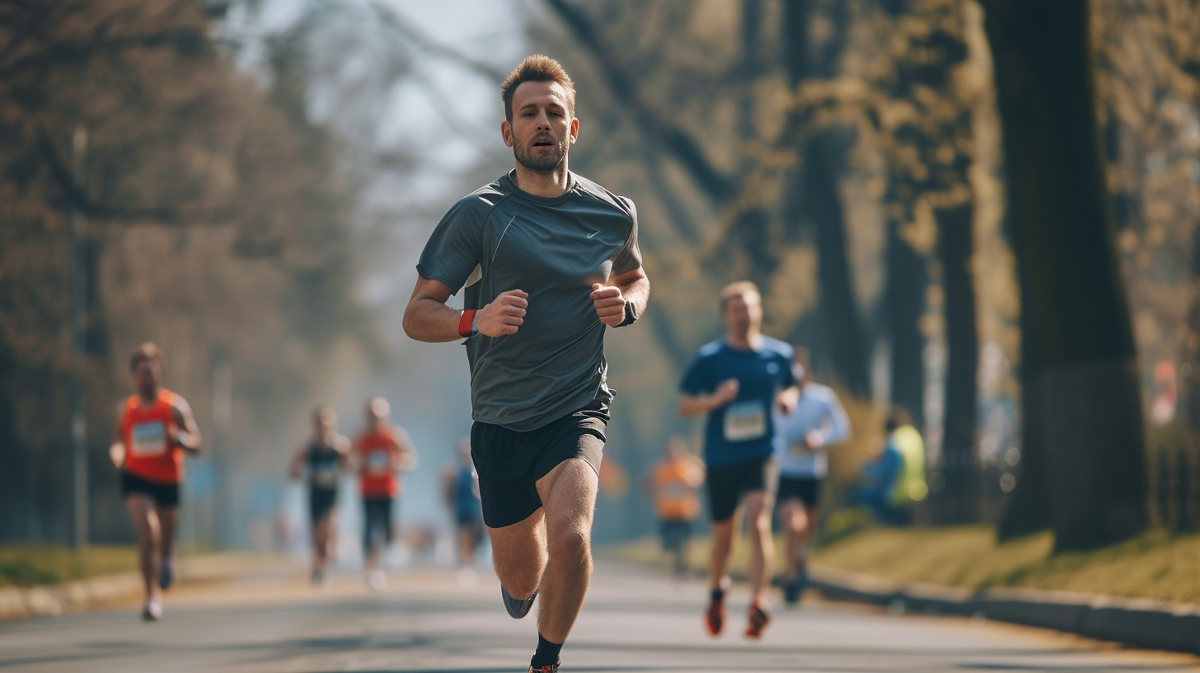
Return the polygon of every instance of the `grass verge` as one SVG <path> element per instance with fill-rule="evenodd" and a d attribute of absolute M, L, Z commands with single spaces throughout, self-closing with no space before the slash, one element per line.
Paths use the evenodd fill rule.
<path fill-rule="evenodd" d="M 11 544 L 0 546 L 0 587 L 25 587 L 58 583 L 66 581 L 137 570 L 136 546 L 90 546 L 85 550 L 76 550 L 69 547 L 54 545 Z"/>
<path fill-rule="evenodd" d="M 890 529 L 864 528 L 845 534 L 814 551 L 813 564 L 890 579 L 900 583 L 921 582 L 978 590 L 995 587 L 1019 587 L 1090 593 L 1182 603 L 1200 603 L 1200 534 L 1174 535 L 1164 531 L 1151 531 L 1126 542 L 1090 552 L 1052 554 L 1053 538 L 1049 532 L 997 544 L 994 529 L 986 526 L 959 527 Z M 612 559 L 666 566 L 655 540 L 641 540 L 607 552 Z M 706 568 L 709 538 L 697 537 L 689 549 L 689 564 L 694 568 Z M 735 572 L 745 571 L 747 559 L 746 544 L 737 544 L 730 568 Z"/>

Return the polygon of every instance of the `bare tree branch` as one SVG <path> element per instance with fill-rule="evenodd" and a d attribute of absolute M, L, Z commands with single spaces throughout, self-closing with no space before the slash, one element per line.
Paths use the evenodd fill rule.
<path fill-rule="evenodd" d="M 378 2 L 372 2 L 370 6 L 385 25 L 411 42 L 421 50 L 459 64 L 478 75 L 498 83 L 509 73 L 498 70 L 489 64 L 472 58 L 454 49 L 438 43 L 412 24 L 397 11 Z"/>

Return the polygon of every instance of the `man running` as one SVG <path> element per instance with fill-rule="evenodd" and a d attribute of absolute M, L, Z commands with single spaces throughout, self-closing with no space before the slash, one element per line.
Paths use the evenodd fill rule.
<path fill-rule="evenodd" d="M 682 378 L 678 412 L 684 418 L 706 414 L 705 455 L 713 537 L 709 576 L 711 594 L 704 625 L 712 637 L 722 633 L 725 615 L 724 600 L 731 583 L 726 574 L 735 526 L 735 511 L 743 502 L 751 540 L 749 579 L 753 591 L 745 637 L 758 639 L 771 618 L 764 594 L 769 584 L 774 547 L 771 535 L 772 489 L 774 485 L 776 430 L 773 417 L 776 405 L 789 413 L 797 392 L 791 368 L 792 347 L 761 334 L 762 312 L 760 292 L 752 282 L 742 281 L 728 285 L 720 293 L 721 309 L 727 332 L 725 338 L 702 347 Z"/>
<path fill-rule="evenodd" d="M 781 442 L 779 459 L 780 475 L 776 497 L 784 534 L 785 574 L 783 588 L 785 603 L 793 607 L 799 600 L 808 582 L 807 559 L 809 544 L 818 521 L 820 485 L 828 473 L 827 449 L 829 445 L 845 441 L 849 435 L 849 420 L 836 394 L 831 388 L 811 381 L 807 349 L 797 348 L 792 370 L 800 392 L 795 408 L 780 421 Z"/>
<path fill-rule="evenodd" d="M 417 455 L 406 431 L 402 427 L 390 424 L 390 405 L 382 396 L 374 396 L 368 400 L 366 408 L 366 428 L 353 442 L 352 459 L 360 477 L 360 491 L 364 507 L 364 578 L 368 586 L 375 590 L 381 590 L 386 582 L 386 576 L 380 565 L 381 548 L 394 540 L 392 516 L 394 500 L 400 496 L 403 487 L 397 472 L 416 469 Z"/>
<path fill-rule="evenodd" d="M 199 454 L 201 439 L 190 407 L 184 398 L 162 387 L 163 373 L 162 353 L 154 344 L 147 342 L 138 347 L 130 357 L 130 371 L 136 392 L 117 408 L 117 421 L 109 451 L 111 460 L 120 473 L 120 490 L 132 519 L 138 537 L 139 561 L 145 592 L 142 616 L 147 622 L 161 619 L 163 609 L 160 592 L 172 584 L 175 574 L 174 545 L 178 519 L 179 485 L 183 475 L 183 453 Z"/>
<path fill-rule="evenodd" d="M 322 405 L 313 411 L 313 438 L 293 456 L 289 466 L 289 474 L 292 479 L 298 480 L 307 475 L 313 556 L 312 583 L 318 586 L 324 584 L 334 536 L 334 514 L 339 476 L 346 469 L 349 442 L 347 438 L 337 433 L 337 413 L 330 407 Z"/>
<path fill-rule="evenodd" d="M 477 473 L 472 462 L 469 438 L 464 437 L 458 446 L 456 462 L 443 471 L 443 496 L 455 519 L 456 549 L 460 580 L 469 582 L 474 576 L 473 570 L 475 563 L 476 551 L 484 531 Z"/>
<path fill-rule="evenodd" d="M 667 442 L 663 460 L 656 465 L 647 477 L 647 484 L 652 494 L 659 523 L 663 550 L 671 557 L 673 571 L 676 577 L 686 577 L 688 570 L 686 556 L 688 542 L 692 533 L 692 525 L 700 510 L 698 490 L 705 480 L 705 469 L 702 461 L 689 452 L 686 440 L 678 436 L 672 436 Z"/>
<path fill-rule="evenodd" d="M 506 608 L 515 619 L 525 616 L 540 592 L 539 641 L 529 672 L 557 672 L 559 651 L 578 615 L 592 574 L 590 539 L 601 459 L 613 390 L 607 387 L 603 340 L 606 328 L 631 324 L 644 311 L 650 291 L 637 242 L 637 218 L 633 203 L 568 170 L 567 154 L 578 133 L 573 82 L 557 61 L 537 54 L 526 58 L 500 85 L 506 118 L 501 124 L 502 138 L 515 154 L 515 169 L 454 205 L 434 231 L 420 258 L 418 280 L 404 316 L 405 333 L 422 342 L 446 342 L 464 338 L 471 371 L 472 455 L 479 477 L 484 520 L 490 535 Z M 444 302 L 465 284 L 465 310 L 451 309 Z"/>

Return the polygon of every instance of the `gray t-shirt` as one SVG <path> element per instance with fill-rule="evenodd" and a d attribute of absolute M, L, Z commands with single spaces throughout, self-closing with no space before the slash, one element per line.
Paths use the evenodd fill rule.
<path fill-rule="evenodd" d="M 466 341 L 471 377 L 473 419 L 519 431 L 533 430 L 597 401 L 611 402 L 612 393 L 606 384 L 607 365 L 603 353 L 604 324 L 598 318 L 590 297 L 591 285 L 641 267 L 635 204 L 572 172 L 570 190 L 556 198 L 541 198 L 517 189 L 511 172 L 457 202 L 439 223 L 423 251 L 416 269 L 422 277 L 443 282 L 455 291 L 465 285 L 464 308 L 481 308 L 502 292 L 518 288 L 529 293 L 527 315 L 516 334 L 493 338 L 477 334 Z"/>

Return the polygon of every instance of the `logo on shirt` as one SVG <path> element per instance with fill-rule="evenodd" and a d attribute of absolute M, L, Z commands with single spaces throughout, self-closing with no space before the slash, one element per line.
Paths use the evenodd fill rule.
<path fill-rule="evenodd" d="M 589 240 L 601 232 L 600 231 L 596 231 L 586 236 Z"/>

